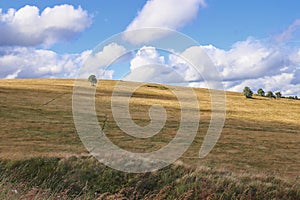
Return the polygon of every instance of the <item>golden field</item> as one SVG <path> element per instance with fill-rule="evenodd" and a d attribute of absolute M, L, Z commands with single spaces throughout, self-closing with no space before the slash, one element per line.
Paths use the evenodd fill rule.
<path fill-rule="evenodd" d="M 247 99 L 240 93 L 226 92 L 226 121 L 220 138 L 217 144 L 208 156 L 203 159 L 198 158 L 199 150 L 208 127 L 211 115 L 210 95 L 207 89 L 194 89 L 197 95 L 200 106 L 200 112 L 201 118 L 197 135 L 193 143 L 188 150 L 180 159 L 184 163 L 193 167 L 197 166 L 232 171 L 240 174 L 273 175 L 289 181 L 296 179 L 300 174 L 300 101 L 288 99 L 272 99 L 256 96 L 252 99 Z M 35 157 L 58 157 L 83 156 L 88 155 L 78 136 L 73 122 L 72 109 L 72 97 L 74 80 L 62 79 L 29 79 L 25 80 L 0 80 L 0 159 L 19 160 Z M 114 143 L 125 149 L 135 152 L 150 152 L 158 149 L 167 144 L 174 136 L 179 125 L 180 117 L 179 103 L 174 95 L 167 87 L 154 84 L 147 84 L 135 91 L 130 101 L 131 116 L 136 123 L 142 126 L 149 123 L 148 109 L 153 104 L 160 104 L 165 107 L 168 115 L 167 123 L 160 133 L 151 138 L 143 139 L 136 139 L 122 132 L 117 126 L 112 116 L 111 109 L 111 95 L 116 81 L 99 81 L 96 96 L 96 109 L 100 126 L 105 122 L 104 132 Z"/>

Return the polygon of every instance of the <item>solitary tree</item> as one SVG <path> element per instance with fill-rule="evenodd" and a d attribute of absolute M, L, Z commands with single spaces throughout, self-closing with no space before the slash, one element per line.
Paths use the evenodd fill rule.
<path fill-rule="evenodd" d="M 244 96 L 247 98 L 252 98 L 253 93 L 250 88 L 246 86 L 243 91 Z"/>
<path fill-rule="evenodd" d="M 276 97 L 277 98 L 281 98 L 282 96 L 282 95 L 280 91 L 275 93 Z"/>
<path fill-rule="evenodd" d="M 88 80 L 91 84 L 91 86 L 95 86 L 96 82 L 97 84 L 97 79 L 95 75 L 90 75 L 88 79 Z"/>
<path fill-rule="evenodd" d="M 261 88 L 257 90 L 257 94 L 260 96 L 265 96 L 265 93 L 263 89 Z"/>
<path fill-rule="evenodd" d="M 271 98 L 275 98 L 275 96 L 272 91 L 268 91 L 266 95 L 266 96 Z"/>

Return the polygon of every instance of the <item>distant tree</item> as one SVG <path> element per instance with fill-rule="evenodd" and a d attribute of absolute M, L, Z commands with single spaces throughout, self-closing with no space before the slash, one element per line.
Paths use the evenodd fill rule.
<path fill-rule="evenodd" d="M 273 98 L 275 98 L 275 96 L 272 91 L 268 91 L 266 95 L 266 97 Z"/>
<path fill-rule="evenodd" d="M 277 98 L 281 98 L 282 96 L 282 95 L 280 91 L 275 93 L 276 97 Z"/>
<path fill-rule="evenodd" d="M 252 98 L 253 93 L 251 89 L 250 88 L 246 86 L 243 91 L 244 96 L 247 98 Z"/>
<path fill-rule="evenodd" d="M 91 84 L 91 86 L 95 86 L 96 82 L 97 84 L 97 79 L 95 75 L 90 75 L 88 79 L 88 80 Z"/>
<path fill-rule="evenodd" d="M 295 96 L 294 99 L 298 100 L 299 99 L 298 96 Z"/>
<path fill-rule="evenodd" d="M 260 96 L 265 96 L 265 93 L 263 89 L 261 88 L 257 90 L 257 94 Z"/>

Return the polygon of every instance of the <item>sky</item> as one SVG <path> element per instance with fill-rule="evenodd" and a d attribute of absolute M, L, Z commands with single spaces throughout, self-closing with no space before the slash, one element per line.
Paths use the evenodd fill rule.
<path fill-rule="evenodd" d="M 246 85 L 255 91 L 261 87 L 266 91 L 281 91 L 283 95 L 300 95 L 300 0 L 285 1 L 281 0 L 226 0 L 141 0 L 137 1 L 127 0 L 96 1 L 74 0 L 65 1 L 59 0 L 44 1 L 40 0 L 28 0 L 18 1 L 0 0 L 0 79 L 29 78 L 76 78 L 81 67 L 90 62 L 105 66 L 109 64 L 109 60 L 115 56 L 123 58 L 109 69 L 101 68 L 98 78 L 114 79 L 143 80 L 166 83 L 183 82 L 190 86 L 201 87 L 205 85 L 197 72 L 188 64 L 170 53 L 163 52 L 154 46 L 148 45 L 145 41 L 166 38 L 168 34 L 157 32 L 149 34 L 126 35 L 125 39 L 129 42 L 142 44 L 134 51 L 129 51 L 127 47 L 115 42 L 109 43 L 102 49 L 95 50 L 98 44 L 116 34 L 137 29 L 153 27 L 173 30 L 186 35 L 199 44 L 185 49 L 175 54 L 192 60 L 201 65 L 204 59 L 200 59 L 201 49 L 208 55 L 220 75 L 225 90 L 241 92 Z M 94 59 L 89 59 L 94 50 Z"/>

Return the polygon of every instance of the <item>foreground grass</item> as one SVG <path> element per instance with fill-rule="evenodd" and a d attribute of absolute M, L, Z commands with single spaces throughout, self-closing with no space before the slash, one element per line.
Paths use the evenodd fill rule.
<path fill-rule="evenodd" d="M 0 199 L 108 199 L 300 199 L 300 186 L 298 182 L 288 183 L 271 176 L 242 174 L 238 175 L 227 171 L 218 171 L 207 168 L 191 168 L 178 163 L 158 171 L 144 174 L 129 174 L 117 171 L 104 166 L 94 159 L 90 157 L 81 157 L 79 158 L 74 156 L 66 159 L 54 158 L 33 158 L 28 160 L 16 161 L 0 161 L 1 172 L 0 195 Z"/>

